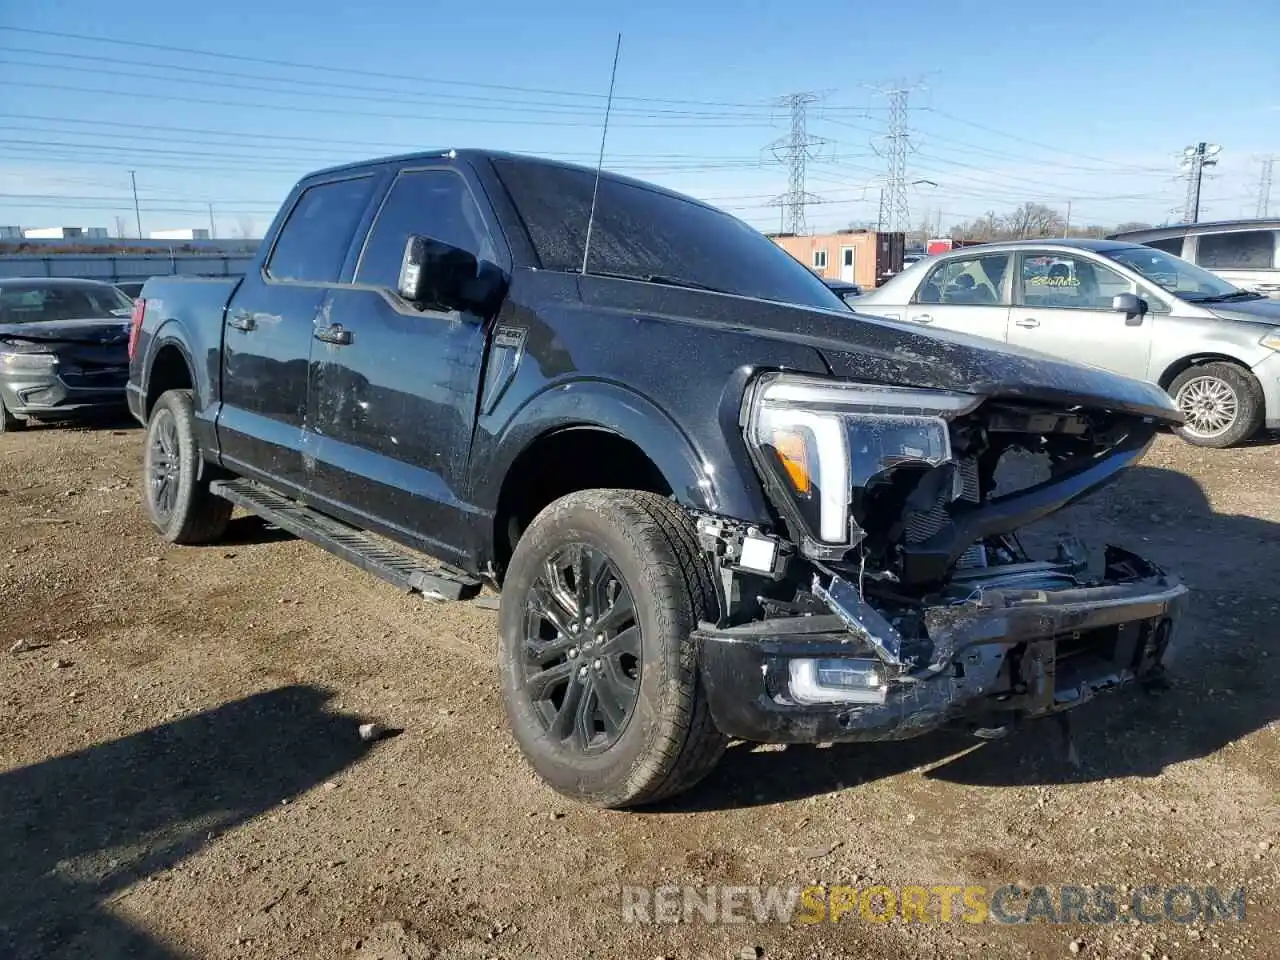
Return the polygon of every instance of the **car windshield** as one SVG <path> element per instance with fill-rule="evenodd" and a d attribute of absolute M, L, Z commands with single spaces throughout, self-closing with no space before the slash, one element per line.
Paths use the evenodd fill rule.
<path fill-rule="evenodd" d="M 1150 247 L 1137 245 L 1104 252 L 1105 256 L 1139 273 L 1165 290 L 1189 302 L 1196 302 L 1245 295 L 1239 288 L 1191 262 Z"/>
<path fill-rule="evenodd" d="M 15 324 L 76 319 L 126 319 L 132 311 L 132 301 L 111 285 L 63 284 L 34 285 L 25 283 L 19 286 L 0 286 L 0 324 Z"/>
<path fill-rule="evenodd" d="M 635 279 L 830 309 L 843 309 L 843 302 L 819 277 L 758 231 L 726 213 L 643 186 L 603 176 L 592 220 L 588 273 Z M 577 272 L 583 267 L 583 251 L 595 180 L 592 172 L 542 163 L 499 159 L 493 161 L 523 220 L 544 269 Z"/>

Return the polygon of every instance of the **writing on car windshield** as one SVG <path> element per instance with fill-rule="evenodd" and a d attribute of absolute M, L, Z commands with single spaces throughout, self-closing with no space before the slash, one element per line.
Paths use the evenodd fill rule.
<path fill-rule="evenodd" d="M 642 185 L 607 176 L 601 176 L 593 219 L 591 213 L 595 172 L 551 164 L 497 160 L 493 161 L 529 232 L 543 269 L 576 272 L 582 268 L 588 221 L 591 217 L 591 242 L 586 271 L 593 274 L 636 279 L 829 309 L 844 309 L 841 300 L 812 272 L 762 234 L 722 211 Z"/>

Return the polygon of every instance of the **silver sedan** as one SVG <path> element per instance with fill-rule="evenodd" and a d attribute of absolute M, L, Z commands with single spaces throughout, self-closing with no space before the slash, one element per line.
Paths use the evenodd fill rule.
<path fill-rule="evenodd" d="M 997 243 L 971 246 L 920 261 L 880 287 L 851 301 L 858 312 L 965 332 L 1154 382 L 1171 394 L 1187 419 L 1178 432 L 1185 440 L 1201 446 L 1230 447 L 1250 437 L 1262 427 L 1280 431 L 1280 302 L 1236 287 L 1192 263 L 1150 247 L 1107 240 L 1062 240 Z"/>

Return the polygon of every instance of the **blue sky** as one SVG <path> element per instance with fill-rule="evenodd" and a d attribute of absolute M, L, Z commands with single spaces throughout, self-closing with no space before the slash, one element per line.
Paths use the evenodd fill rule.
<path fill-rule="evenodd" d="M 765 145 L 789 131 L 785 115 L 767 102 L 799 89 L 823 94 L 810 109 L 809 132 L 824 139 L 809 166 L 809 226 L 819 229 L 874 219 L 885 167 L 886 100 L 879 90 L 901 80 L 910 84 L 908 179 L 934 181 L 911 189 L 911 217 L 950 224 L 1032 200 L 1071 210 L 1072 222 L 1163 221 L 1183 203 L 1175 155 L 1200 138 L 1224 147 L 1203 193 L 1205 218 L 1253 215 L 1261 154 L 1280 151 L 1280 6 L 1269 0 L 1018 3 L 925 0 L 901 5 L 840 0 L 822 5 L 715 0 L 619 5 L 594 2 L 376 3 L 360 8 L 330 0 L 300 4 L 242 0 L 22 3 L 0 4 L 0 224 L 134 226 L 128 170 L 137 170 L 145 230 L 206 224 L 211 201 L 219 235 L 261 231 L 292 181 L 321 165 L 417 148 L 491 146 L 593 162 L 616 32 L 624 34 L 605 165 L 707 198 L 764 229 L 777 228 L 786 175 Z"/>

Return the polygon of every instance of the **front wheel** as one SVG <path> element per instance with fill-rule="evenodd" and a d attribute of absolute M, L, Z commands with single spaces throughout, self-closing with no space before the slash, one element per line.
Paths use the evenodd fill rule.
<path fill-rule="evenodd" d="M 1260 385 L 1248 371 L 1231 363 L 1213 362 L 1190 367 L 1177 376 L 1170 385 L 1169 392 L 1185 418 L 1185 423 L 1175 432 L 1192 445 L 1216 448 L 1232 447 L 1254 435 L 1262 425 L 1264 417 L 1264 400 Z"/>
<path fill-rule="evenodd" d="M 623 807 L 653 802 L 683 791 L 705 776 L 721 758 L 727 741 L 710 718 L 691 634 L 700 618 L 715 617 L 713 582 L 690 519 L 671 501 L 647 492 L 597 489 L 571 494 L 552 503 L 534 519 L 515 549 L 501 593 L 499 658 L 503 699 L 518 744 L 539 776 L 561 793 L 598 806 Z"/>
<path fill-rule="evenodd" d="M 0 398 L 0 433 L 13 432 L 20 430 L 26 426 L 26 421 L 18 418 L 6 407 L 2 398 Z"/>
<path fill-rule="evenodd" d="M 159 533 L 170 542 L 182 544 L 200 544 L 216 542 L 226 529 L 234 505 L 210 493 L 196 432 L 191 390 L 170 390 L 161 395 L 154 405 L 148 421 L 144 459 L 144 502 L 150 520 Z"/>

